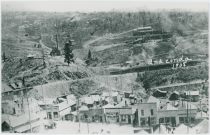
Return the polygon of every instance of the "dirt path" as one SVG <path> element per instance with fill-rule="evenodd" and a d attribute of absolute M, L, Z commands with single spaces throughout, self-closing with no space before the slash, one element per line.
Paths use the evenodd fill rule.
<path fill-rule="evenodd" d="M 89 45 L 93 43 L 102 39 L 104 38 L 102 37 L 98 37 L 92 40 L 90 40 L 88 41 L 83 44 L 83 48 L 86 49 L 90 48 L 90 46 Z"/>
<path fill-rule="evenodd" d="M 84 43 L 83 48 L 87 49 L 90 48 L 90 44 L 91 44 L 102 39 L 106 39 L 115 38 L 121 35 L 129 33 L 137 29 L 138 28 L 134 29 L 133 29 L 126 31 L 116 34 L 112 34 L 110 33 L 109 35 L 105 35 L 101 37 L 98 37 L 92 40 L 90 40 Z"/>
<path fill-rule="evenodd" d="M 150 89 L 158 89 L 171 87 L 182 86 L 186 85 L 199 84 L 205 82 L 205 80 L 195 80 L 197 81 L 193 81 L 188 83 L 181 83 L 173 84 L 162 86 L 154 87 Z"/>

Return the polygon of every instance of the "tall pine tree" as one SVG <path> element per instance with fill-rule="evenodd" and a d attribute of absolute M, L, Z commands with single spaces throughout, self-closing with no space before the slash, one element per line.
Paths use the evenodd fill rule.
<path fill-rule="evenodd" d="M 90 50 L 89 49 L 88 56 L 88 60 L 92 60 L 92 54 Z"/>
<path fill-rule="evenodd" d="M 64 59 L 65 57 L 64 62 L 68 63 L 68 66 L 70 63 L 74 63 L 74 58 L 73 60 L 74 56 L 72 50 L 73 52 L 73 46 L 71 41 L 69 39 L 69 42 L 65 43 L 64 50 Z"/>
<path fill-rule="evenodd" d="M 87 65 L 87 66 L 90 65 L 92 58 L 92 54 L 90 50 L 89 50 L 87 58 L 85 62 Z"/>

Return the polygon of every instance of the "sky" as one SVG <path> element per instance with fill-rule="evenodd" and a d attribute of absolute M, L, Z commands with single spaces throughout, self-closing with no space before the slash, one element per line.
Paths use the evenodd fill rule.
<path fill-rule="evenodd" d="M 164 9 L 168 10 L 173 9 L 178 9 L 190 11 L 208 11 L 208 8 L 209 4 L 208 0 L 175 0 L 171 1 L 167 0 L 118 0 L 67 0 L 69 1 L 63 0 L 31 0 L 2 0 L 2 11 L 36 11 L 57 12 L 72 12 L 77 11 L 81 12 L 108 11 L 114 10 L 125 11 L 135 11 L 142 10 L 144 9 L 153 11 L 155 10 Z"/>

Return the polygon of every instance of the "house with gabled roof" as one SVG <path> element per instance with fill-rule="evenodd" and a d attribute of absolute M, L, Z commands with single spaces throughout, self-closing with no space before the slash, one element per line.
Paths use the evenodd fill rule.
<path fill-rule="evenodd" d="M 30 114 L 30 118 L 28 114 L 29 113 L 26 113 L 24 114 L 18 116 L 5 114 L 3 115 L 2 116 L 2 127 L 3 129 L 9 131 L 7 132 L 16 133 L 27 133 L 32 131 L 33 132 L 37 131 L 40 128 L 41 124 L 40 118 L 39 115 L 32 113 Z"/>

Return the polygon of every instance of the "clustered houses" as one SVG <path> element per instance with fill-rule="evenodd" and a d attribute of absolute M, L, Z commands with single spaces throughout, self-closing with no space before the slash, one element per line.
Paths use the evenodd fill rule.
<path fill-rule="evenodd" d="M 149 127 L 161 124 L 166 124 L 174 127 L 182 123 L 194 122 L 197 112 L 197 108 L 192 104 L 185 101 L 176 101 L 176 104 L 172 101 L 164 99 L 158 99 L 152 96 L 149 97 L 147 101 L 143 102 L 142 100 L 138 101 L 132 93 L 126 92 L 123 94 L 125 95 L 120 97 L 118 101 L 111 100 L 106 104 L 94 104 L 95 101 L 89 101 L 81 106 L 79 110 L 80 118 L 81 121 L 98 122 L 112 123 L 127 124 L 131 124 L 135 126 L 142 127 Z M 103 93 L 99 102 L 101 102 L 106 93 Z M 91 99 L 91 96 L 83 98 Z M 175 97 L 177 92 L 173 92 L 171 96 L 175 93 Z M 117 94 L 116 97 L 121 94 Z M 96 97 L 96 101 L 98 101 L 97 99 Z M 165 92 L 162 93 L 165 94 Z"/>
<path fill-rule="evenodd" d="M 5 99 L 5 96 L 12 98 L 12 100 L 8 100 L 4 99 L 2 102 L 2 111 L 5 116 L 4 118 L 5 119 L 2 123 L 4 130 L 13 129 L 14 132 L 28 132 L 30 128 L 29 123 L 29 119 L 23 121 L 16 125 L 11 125 L 12 119 L 5 117 L 12 114 L 13 119 L 26 115 L 29 110 L 30 110 L 31 115 L 35 115 L 40 116 L 35 120 L 31 119 L 31 123 L 35 122 L 34 126 L 34 130 L 39 120 L 43 118 L 54 121 L 65 120 L 87 122 L 117 123 L 120 124 L 130 124 L 136 127 L 150 128 L 159 125 L 169 125 L 174 127 L 182 123 L 193 123 L 195 119 L 197 112 L 197 108 L 188 101 L 186 100 L 181 100 L 179 92 L 175 91 L 169 95 L 169 93 L 164 91 L 160 90 L 153 92 L 153 96 L 149 96 L 146 100 L 144 99 L 139 99 L 131 92 L 118 92 L 116 91 L 104 92 L 100 94 L 95 94 L 87 95 L 83 96 L 78 99 L 72 94 L 68 94 L 52 98 L 44 98 L 38 101 L 33 98 L 17 98 L 17 94 L 24 95 L 23 91 L 19 90 L 14 90 L 10 87 L 5 85 L 6 90 L 3 90 L 2 94 Z M 197 100 L 199 96 L 199 92 L 194 91 L 192 92 L 184 92 L 185 99 L 192 98 L 193 100 Z M 20 130 L 20 128 L 24 127 L 24 130 Z M 14 91 L 12 95 L 11 91 Z"/>

